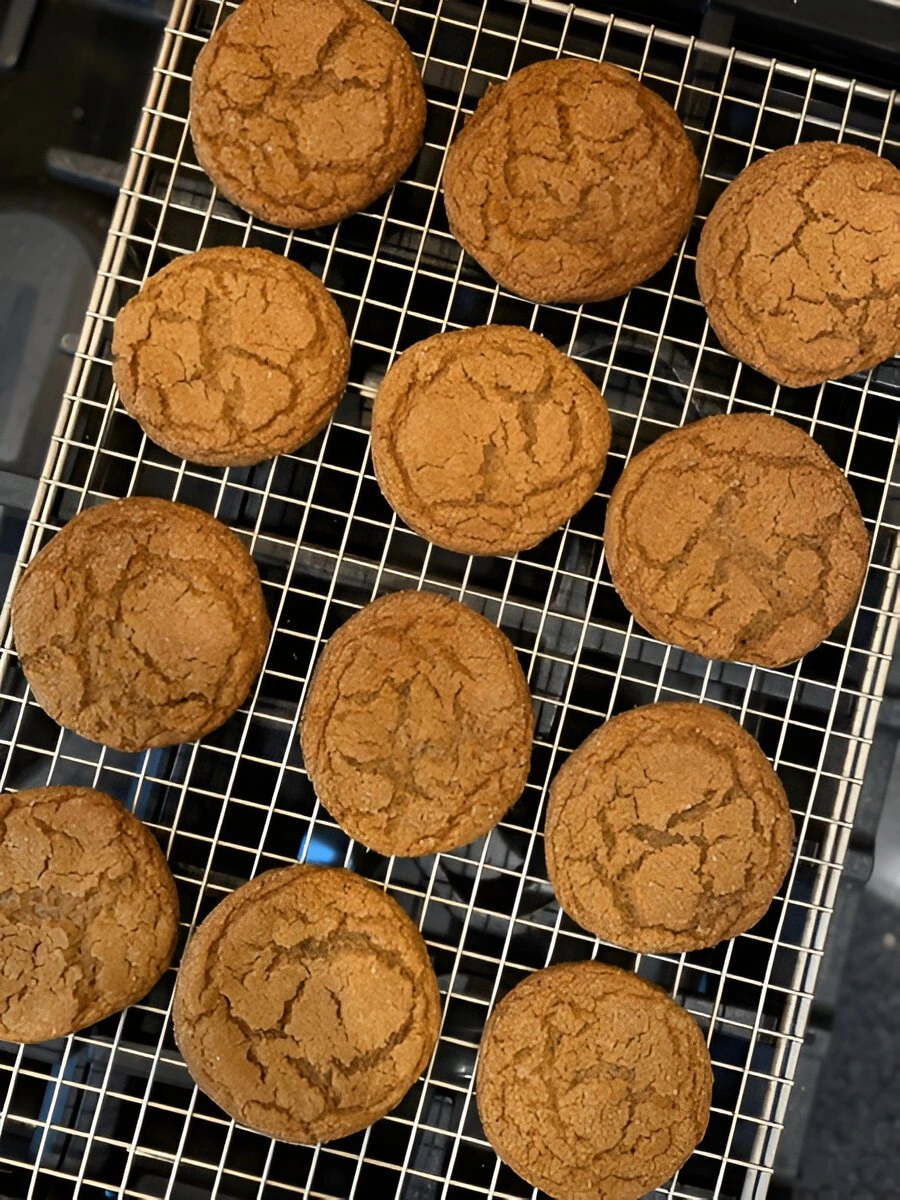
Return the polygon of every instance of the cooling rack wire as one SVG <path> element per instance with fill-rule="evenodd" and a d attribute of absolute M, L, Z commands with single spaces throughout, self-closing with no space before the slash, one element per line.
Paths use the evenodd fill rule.
<path fill-rule="evenodd" d="M 900 119 L 895 94 L 546 0 L 491 3 L 433 0 L 375 4 L 403 32 L 422 66 L 429 102 L 426 146 L 393 194 L 333 229 L 288 234 L 255 221 L 218 198 L 195 162 L 186 123 L 190 71 L 198 50 L 232 5 L 176 0 L 164 36 L 20 557 L 23 566 L 75 511 L 109 497 L 150 493 L 199 505 L 238 530 L 256 557 L 276 629 L 263 671 L 247 703 L 227 725 L 201 743 L 135 756 L 102 749 L 56 727 L 34 704 L 17 664 L 4 609 L 0 717 L 4 787 L 89 783 L 117 795 L 156 831 L 169 857 L 182 897 L 182 940 L 225 894 L 261 870 L 298 860 L 345 864 L 384 885 L 420 924 L 434 958 L 445 1009 L 434 1061 L 397 1111 L 362 1134 L 322 1148 L 285 1146 L 237 1127 L 194 1088 L 174 1045 L 169 1017 L 174 970 L 140 1004 L 73 1037 L 33 1047 L 0 1047 L 0 1196 L 44 1200 L 72 1197 L 457 1200 L 485 1196 L 512 1200 L 537 1194 L 495 1159 L 478 1124 L 471 1083 L 481 1029 L 491 1003 L 528 972 L 553 962 L 597 956 L 655 980 L 688 1007 L 707 1034 L 716 1075 L 711 1126 L 700 1148 L 659 1196 L 759 1198 L 768 1186 L 896 632 L 898 564 L 897 363 L 818 388 L 784 391 L 734 362 L 710 334 L 692 276 L 698 231 L 717 194 L 744 165 L 768 149 L 810 138 L 855 141 L 900 163 Z M 872 537 L 872 562 L 860 606 L 820 649 L 783 671 L 709 662 L 654 641 L 637 629 L 610 586 L 601 535 L 606 499 L 626 460 L 669 427 L 717 411 L 771 411 L 807 429 L 849 475 Z M 680 956 L 636 956 L 598 942 L 560 914 L 546 880 L 541 831 L 545 786 L 565 757 L 602 719 L 635 704 L 678 697 L 716 703 L 756 735 L 784 781 L 798 827 L 798 854 L 779 899 L 756 929 L 712 951 Z M 705 170 L 698 217 L 684 247 L 660 274 L 622 299 L 583 308 L 532 305 L 501 292 L 463 255 L 449 233 L 437 184 L 447 144 L 488 84 L 535 60 L 561 54 L 604 58 L 629 68 L 677 107 Z M 461 599 L 499 624 L 515 643 L 535 697 L 537 721 L 532 771 L 524 796 L 497 830 L 463 850 L 417 860 L 385 859 L 350 842 L 319 806 L 303 771 L 296 724 L 312 666 L 326 638 L 364 602 L 400 587 L 426 587 Z M 398 523 L 377 490 L 368 455 L 370 400 L 395 354 L 431 332 L 490 321 L 525 324 L 573 355 L 607 395 L 615 430 L 609 465 L 598 495 L 561 532 L 514 558 L 470 559 L 431 547 Z M 328 430 L 299 452 L 253 468 L 222 470 L 188 465 L 147 442 L 115 401 L 110 370 L 111 321 L 145 278 L 176 255 L 217 244 L 253 244 L 287 254 L 321 275 L 343 309 L 354 344 L 348 392 Z"/>

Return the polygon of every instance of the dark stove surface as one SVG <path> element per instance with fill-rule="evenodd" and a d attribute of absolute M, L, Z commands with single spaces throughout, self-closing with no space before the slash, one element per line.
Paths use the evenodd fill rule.
<path fill-rule="evenodd" d="M 83 155 L 113 165 L 126 162 L 163 23 L 163 15 L 139 0 L 116 5 L 83 3 L 78 0 L 5 0 L 0 5 L 0 241 L 0 589 L 5 590 L 69 370 L 73 340 L 81 326 L 114 205 L 114 188 L 105 194 L 59 181 L 48 172 L 47 161 L 59 148 L 80 162 Z"/>
<path fill-rule="evenodd" d="M 104 6 L 47 0 L 38 9 L 18 67 L 0 76 L 0 112 L 17 114 L 0 124 L 0 536 L 13 554 L 22 528 L 7 517 L 29 499 L 23 483 L 35 475 L 59 402 L 67 361 L 56 348 L 77 332 L 114 199 L 47 176 L 47 153 L 61 147 L 88 184 L 101 190 L 126 159 L 162 25 L 153 7 L 124 3 Z M 467 954 L 454 967 L 458 995 L 447 1010 L 457 1049 L 450 1042 L 435 1065 L 435 1086 L 423 1093 L 420 1135 L 403 1200 L 438 1194 L 426 1178 L 445 1169 L 454 1097 L 469 1076 L 489 982 L 484 965 L 515 906 L 520 918 L 515 960 L 534 966 L 544 953 L 548 905 L 553 902 L 539 868 L 518 881 L 529 852 L 530 792 L 517 823 L 497 831 L 485 871 L 463 856 L 449 856 L 432 877 L 430 863 L 397 866 L 391 883 L 409 895 L 434 897 L 449 913 L 446 929 L 429 928 L 430 936 L 451 946 L 465 939 Z M 194 762 L 187 751 L 150 762 L 131 799 L 144 806 L 139 813 L 158 826 L 174 820 L 179 785 L 170 781 L 204 776 L 183 816 L 174 846 L 185 885 L 192 897 L 194 878 L 209 870 L 212 885 L 233 886 L 249 871 L 246 846 L 259 840 L 274 857 L 296 851 L 311 862 L 341 859 L 347 842 L 333 826 L 320 824 L 300 842 L 293 797 L 282 797 L 266 827 L 258 800 L 275 786 L 277 762 L 291 752 L 275 742 L 297 701 L 283 679 L 269 679 L 274 715 L 254 719 L 244 760 L 231 783 L 231 746 L 209 741 Z M 32 1047 L 19 1079 L 12 1110 L 40 1120 L 56 1096 L 54 1125 L 28 1129 L 28 1145 L 16 1146 L 16 1159 L 29 1162 L 38 1153 L 62 1172 L 85 1171 L 110 1185 L 84 1195 L 116 1195 L 115 1185 L 126 1177 L 134 1131 L 134 1090 L 144 1086 L 149 1056 L 160 1037 L 165 998 L 131 1009 L 119 1027 L 123 1052 L 113 1065 L 103 1031 L 77 1041 L 56 1084 L 57 1049 Z M 889 82 L 900 58 L 889 59 L 900 16 L 875 0 L 854 3 L 638 1 L 615 6 L 624 17 L 879 83 Z M 627 323 L 612 314 L 584 324 L 570 347 L 584 362 L 610 365 L 607 386 L 622 413 L 634 418 L 636 442 L 681 408 L 695 368 L 694 343 L 701 338 L 703 315 L 680 297 L 691 282 L 682 280 L 670 312 L 658 288 L 637 289 L 628 299 Z M 272 536 L 267 583 L 280 578 L 281 524 L 289 527 L 298 511 L 296 497 L 316 488 L 304 536 L 314 548 L 302 591 L 288 594 L 278 649 L 297 676 L 310 645 L 291 636 L 318 621 L 347 504 L 347 478 L 359 469 L 364 439 L 365 399 L 328 436 L 328 468 L 313 476 L 313 462 L 283 459 L 266 484 L 261 542 Z M 764 72 L 735 67 L 720 113 L 712 112 L 722 57 L 694 60 L 693 94 L 681 114 L 700 130 L 719 129 L 712 143 L 719 185 L 740 166 L 750 137 L 761 145 L 792 140 L 800 114 L 834 137 L 849 103 L 845 94 L 783 75 L 763 94 Z M 761 1106 L 774 1046 L 764 1039 L 754 1050 L 747 1090 L 741 1099 L 734 1090 L 746 1059 L 746 1029 L 757 1010 L 767 1030 L 780 1022 L 792 959 L 780 950 L 764 1001 L 757 983 L 772 930 L 764 926 L 757 938 L 744 938 L 724 965 L 721 950 L 699 956 L 677 971 L 681 988 L 701 1011 L 718 989 L 722 1026 L 714 1050 L 722 1064 L 717 1139 L 729 1111 L 742 1101 L 749 1112 Z M 186 1165 L 175 1183 L 175 1200 L 211 1195 L 190 1161 L 239 1164 L 218 1195 L 241 1196 L 245 1174 L 266 1171 L 291 1183 L 306 1178 L 305 1151 L 278 1147 L 266 1166 L 257 1140 L 239 1130 L 223 1146 L 223 1132 L 211 1107 L 198 1099 L 194 1117 L 183 1124 L 185 1077 L 165 1054 L 154 1064 L 152 1092 L 146 1094 L 160 1119 L 144 1129 L 135 1186 L 157 1195 L 179 1138 Z M 851 463 L 871 513 L 876 511 L 873 485 L 865 477 L 883 470 L 874 456 L 884 450 L 897 423 L 882 400 L 897 395 L 897 378 L 882 372 L 882 395 L 867 399 L 830 386 L 819 403 L 810 394 L 796 397 L 796 418 L 820 420 L 817 435 L 840 461 Z M 827 648 L 810 664 L 811 676 L 792 689 L 781 677 L 757 681 L 752 699 L 762 741 L 774 752 L 786 713 L 793 707 L 792 752 L 801 768 L 783 768 L 792 777 L 799 809 L 805 805 L 805 765 L 815 761 L 826 735 L 823 681 L 831 674 Z M 423 301 L 426 314 L 452 274 L 457 250 L 441 237 L 430 237 L 423 254 L 417 232 L 425 194 L 408 184 L 391 200 L 390 277 L 405 280 L 413 260 L 433 271 Z M 527 621 L 544 603 L 549 563 L 535 555 L 515 568 L 515 596 L 521 601 L 524 625 L 515 632 L 522 646 L 534 639 L 535 684 L 553 696 L 572 648 L 552 641 L 565 632 L 565 618 L 549 615 L 538 636 Z M 118 414 L 98 458 L 89 443 L 96 434 L 109 381 L 98 372 L 97 390 L 83 407 L 85 447 L 71 450 L 72 479 L 91 473 L 91 486 L 110 493 L 131 485 L 134 431 Z M 609 648 L 586 641 L 563 741 L 569 746 L 588 730 L 586 713 L 606 705 L 597 690 L 614 685 Z M 210 202 L 209 186 L 199 172 L 179 169 L 167 217 L 167 238 L 176 247 L 190 247 Z M 349 297 L 361 291 L 373 250 L 374 224 L 369 216 L 348 222 L 342 251 L 330 257 L 328 282 Z M 360 308 L 357 384 L 370 386 L 394 337 L 394 305 L 369 301 Z M 737 1123 L 731 1164 L 722 1179 L 714 1162 L 696 1162 L 681 1194 L 738 1194 L 757 1131 L 752 1122 Z M 793 894 L 783 937 L 790 942 L 801 937 L 821 832 L 827 830 L 834 782 L 825 779 L 811 811 L 805 873 Z M 364 600 L 372 588 L 367 564 L 386 521 L 349 520 L 346 551 L 363 563 L 356 578 L 343 574 L 337 602 Z M 650 684 L 661 670 L 653 646 L 644 647 L 624 681 L 618 704 L 650 698 Z M 134 233 L 152 237 L 168 182 L 164 166 L 148 179 Z M 467 279 L 456 289 L 451 319 L 463 323 L 486 318 L 491 295 Z M 384 542 L 384 559 L 405 578 L 419 570 L 420 545 L 397 531 Z M 317 1173 L 329 1196 L 347 1195 L 356 1158 L 325 1154 Z M 582 604 L 593 567 L 585 571 L 574 558 L 559 575 L 561 608 Z M 263 472 L 228 490 L 242 505 L 224 518 L 252 524 Z M 877 137 L 884 124 L 884 105 L 853 100 L 853 125 L 862 137 Z M 14 783 L 43 782 L 44 752 L 18 747 Z M 541 311 L 541 332 L 565 344 L 571 333 L 571 313 Z M 663 663 L 668 682 L 690 694 L 699 686 L 691 663 Z M 739 705 L 745 684 L 739 670 L 712 681 L 713 693 Z M 148 459 L 142 466 L 141 485 L 168 488 L 172 464 Z M 186 481 L 182 498 L 208 504 L 217 479 L 200 474 Z M 213 223 L 223 239 L 244 236 L 239 216 L 217 205 Z M 731 364 L 704 360 L 716 395 L 729 393 Z M 30 709 L 28 735 L 37 746 L 52 746 L 57 735 Z M 766 383 L 744 378 L 740 399 L 752 406 L 770 403 Z M 602 587 L 597 600 L 596 621 L 618 634 L 619 613 L 603 606 L 614 602 Z M 434 554 L 428 572 L 449 587 L 461 564 Z M 847 414 L 856 401 L 864 411 L 863 462 L 850 439 L 854 421 Z M 656 72 L 678 79 L 678 53 L 658 44 Z M 507 296 L 492 310 L 495 321 L 528 319 L 521 305 Z M 465 58 L 464 31 L 448 28 L 446 55 L 450 65 Z M 639 66 L 642 40 L 621 39 L 616 50 L 625 65 Z M 69 1184 L 42 1176 L 40 1200 L 73 1194 Z M 537 776 L 547 763 L 556 718 L 549 705 Z M 25 1173 L 0 1177 L 0 1197 L 17 1200 Z M 308 266 L 325 265 L 326 243 L 301 245 Z M 111 790 L 125 786 L 130 766 L 107 761 Z M 571 552 L 594 553 L 589 532 L 566 535 Z M 379 863 L 357 847 L 351 865 L 378 877 Z M 402 1128 L 390 1126 L 378 1152 L 392 1160 Z M 207 862 L 207 832 L 225 812 L 215 856 Z M 869 54 L 876 12 L 894 22 Z M 373 295 L 390 302 L 387 267 L 375 273 Z M 502 594 L 494 579 L 474 573 L 465 586 Z M 558 945 L 583 954 L 576 931 L 564 927 Z M 404 316 L 403 338 L 434 331 Z M 522 10 L 509 2 L 489 6 L 500 17 L 512 19 Z M 840 8 L 856 28 L 836 31 L 830 17 Z M 362 484 L 363 505 L 380 515 L 368 478 Z M 170 135 L 174 146 L 181 128 L 173 122 L 159 135 L 164 150 Z M 148 264 L 127 260 L 122 274 L 138 278 Z M 41 328 L 43 345 L 25 355 L 20 349 Z M 667 987 L 676 977 L 673 963 L 657 967 Z M 660 321 L 678 326 L 660 349 Z M 84 1130 L 99 1133 L 90 1156 L 85 1156 Z M 701 407 L 717 401 L 694 389 L 691 404 Z M 434 11 L 434 0 L 402 5 L 406 10 Z M 95 1101 L 98 1087 L 117 1096 L 116 1104 Z M 753 128 L 762 94 L 767 112 L 757 132 Z M 161 267 L 170 251 L 157 250 L 151 268 Z M 431 87 L 459 85 L 452 72 Z M 419 18 L 408 15 L 405 31 L 412 38 Z M 218 7 L 198 3 L 197 11 L 211 17 Z M 235 796 L 222 808 L 218 793 L 228 789 Z M 365 1167 L 377 1190 L 378 1167 Z M 449 951 L 437 958 L 449 975 Z M 517 1185 L 504 1175 L 500 1183 L 513 1192 Z M 850 670 L 863 669 L 855 651 Z"/>
<path fill-rule="evenodd" d="M 900 5 L 897 0 L 712 0 L 705 5 L 705 34 L 712 40 L 735 46 L 766 56 L 775 56 L 821 71 L 828 70 L 889 88 L 897 86 L 900 63 Z"/>

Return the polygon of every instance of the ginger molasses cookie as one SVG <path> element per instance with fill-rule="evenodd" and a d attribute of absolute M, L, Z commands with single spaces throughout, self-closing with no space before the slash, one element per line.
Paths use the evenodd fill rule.
<path fill-rule="evenodd" d="M 213 517 L 190 506 L 157 498 L 137 497 L 101 504 L 74 517 L 38 554 L 19 581 L 13 597 L 11 616 L 19 661 L 40 706 L 56 721 L 86 738 L 120 750 L 133 751 L 191 741 L 220 726 L 244 700 L 262 664 L 271 630 L 257 568 L 238 537 Z"/>
<path fill-rule="evenodd" d="M 178 899 L 171 873 L 156 840 L 140 821 L 104 792 L 82 787 L 42 787 L 0 796 L 0 1039 L 28 1044 L 70 1034 L 117 1012 L 145 996 L 170 963 L 178 930 Z"/>
<path fill-rule="evenodd" d="M 419 72 L 406 42 L 365 0 L 245 0 L 214 34 L 197 58 L 191 83 L 190 126 L 198 162 L 226 197 L 250 213 L 282 227 L 308 228 L 330 224 L 362 209 L 389 189 L 401 177 L 422 144 L 425 118 L 425 97 Z"/>
<path fill-rule="evenodd" d="M 188 945 L 177 980 L 174 1007 L 175 1038 L 190 1072 L 199 1086 L 235 1120 L 269 1136 L 302 1143 L 336 1140 L 366 1127 L 398 1105 L 430 1059 L 439 1032 L 440 998 L 436 979 L 422 935 L 401 907 L 380 889 L 345 869 L 294 866 L 265 873 L 232 893 L 205 920 Z"/>
<path fill-rule="evenodd" d="M 711 947 L 752 927 L 765 914 L 791 863 L 794 824 L 782 785 L 756 741 L 723 711 L 696 703 L 658 703 L 632 709 L 600 726 L 566 761 L 551 784 L 545 837 L 548 874 L 562 908 L 590 932 L 638 953 L 675 953 Z"/>
<path fill-rule="evenodd" d="M 610 441 L 610 421 L 604 397 L 579 367 L 544 338 L 518 326 L 486 326 L 435 335 L 409 348 L 389 370 L 376 396 L 372 420 L 372 457 L 377 478 L 386 498 L 410 527 L 439 546 L 467 554 L 502 554 L 533 547 L 580 509 L 594 493 L 602 476 Z"/>
<path fill-rule="evenodd" d="M 250 465 L 296 449 L 311 439 L 329 421 L 346 387 L 350 341 L 339 309 L 321 282 L 308 271 L 280 255 L 253 248 L 219 247 L 179 257 L 150 278 L 118 314 L 113 339 L 113 372 L 122 403 L 152 440 L 187 461 L 226 466 Z"/>
<path fill-rule="evenodd" d="M 503 287 L 537 302 L 600 301 L 620 295 L 657 272 L 672 256 L 690 226 L 699 192 L 699 163 L 678 116 L 666 102 L 624 70 L 606 63 L 565 59 L 541 61 L 518 71 L 506 82 L 490 88 L 449 149 L 444 176 L 445 202 L 451 230 L 462 245 Z"/>
<path fill-rule="evenodd" d="M 529 770 L 533 719 L 530 693 L 512 644 L 497 627 L 459 602 L 432 593 L 405 591 L 378 599 L 347 621 L 331 638 L 318 663 L 302 715 L 301 742 L 304 762 L 317 794 L 331 815 L 350 835 L 384 855 L 420 855 L 451 849 L 470 842 L 493 827 L 522 794 Z"/>
<path fill-rule="evenodd" d="M 871 367 L 900 352 L 900 172 L 890 162 L 859 146 L 815 141 L 780 149 L 751 164 L 727 187 L 705 222 L 697 254 L 697 283 L 712 326 L 724 348 L 778 383 L 793 387 L 813 385 Z"/>
<path fill-rule="evenodd" d="M 534 972 L 511 990 L 492 1011 L 482 1040 L 476 1077 L 477 1105 L 486 1136 L 499 1156 L 528 1182 L 557 1200 L 596 1197 L 606 1200 L 637 1200 L 664 1182 L 681 1166 L 700 1141 L 708 1123 L 713 1072 L 703 1035 L 690 1015 L 658 988 L 631 973 L 593 961 L 565 963 Z"/>
<path fill-rule="evenodd" d="M 854 607 L 865 575 L 869 543 L 856 498 L 844 475 L 806 433 L 785 421 L 763 414 L 733 414 L 709 417 L 664 435 L 628 463 L 611 496 L 605 526 L 606 553 L 615 589 L 638 622 L 655 637 L 707 657 L 778 667 L 793 662 L 817 646 Z"/>

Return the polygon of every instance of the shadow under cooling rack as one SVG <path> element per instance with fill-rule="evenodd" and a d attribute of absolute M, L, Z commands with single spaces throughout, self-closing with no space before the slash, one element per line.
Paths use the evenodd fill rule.
<path fill-rule="evenodd" d="M 181 941 L 224 895 L 260 870 L 298 860 L 346 864 L 386 886 L 422 926 L 441 984 L 445 1018 L 434 1061 L 397 1110 L 370 1130 L 326 1147 L 290 1147 L 238 1128 L 193 1086 L 174 1045 L 169 1017 L 174 970 L 138 1005 L 71 1038 L 31 1047 L 0 1047 L 0 1196 L 44 1200 L 78 1197 L 449 1200 L 532 1197 L 532 1190 L 498 1161 L 482 1135 L 471 1089 L 478 1045 L 489 1006 L 527 972 L 553 962 L 597 956 L 653 979 L 684 1003 L 707 1033 L 716 1077 L 711 1125 L 699 1148 L 662 1196 L 750 1198 L 764 1191 L 812 996 L 815 976 L 893 641 L 897 575 L 897 363 L 818 388 L 784 391 L 725 354 L 709 330 L 694 282 L 694 256 L 702 220 L 726 184 L 749 160 L 795 140 L 842 138 L 900 160 L 900 112 L 886 93 L 552 3 L 378 2 L 408 40 L 422 68 L 429 102 L 425 147 L 393 194 L 335 228 L 290 234 L 254 221 L 216 195 L 194 159 L 186 124 L 190 71 L 200 47 L 230 7 L 203 0 L 174 6 L 22 556 L 28 560 L 75 511 L 106 498 L 134 493 L 179 498 L 216 514 L 244 536 L 260 568 L 276 632 L 259 685 L 243 710 L 202 743 L 135 756 L 104 750 L 56 727 L 30 699 L 6 630 L 0 718 L 8 787 L 84 782 L 104 788 L 132 808 L 159 835 L 177 879 L 183 914 Z M 718 411 L 771 411 L 807 429 L 849 476 L 873 540 L 873 559 L 859 611 L 802 662 L 779 672 L 707 661 L 656 642 L 635 625 L 614 592 L 603 558 L 602 529 L 608 495 L 627 459 L 672 426 Z M 541 812 L 548 781 L 578 742 L 609 715 L 654 699 L 697 698 L 726 708 L 758 739 L 785 783 L 798 830 L 796 863 L 771 911 L 754 930 L 712 951 L 669 957 L 638 957 L 594 940 L 562 915 L 547 884 Z M 489 84 L 530 62 L 562 53 L 606 58 L 630 69 L 677 107 L 704 166 L 698 217 L 682 251 L 655 277 L 618 300 L 584 307 L 536 306 L 499 291 L 450 237 L 438 186 L 446 146 Z M 315 799 L 298 753 L 297 716 L 316 656 L 333 629 L 377 594 L 419 585 L 457 597 L 500 624 L 516 646 L 535 698 L 537 723 L 531 776 L 521 801 L 490 835 L 452 854 L 389 861 L 350 842 Z M 487 321 L 529 325 L 576 358 L 608 397 L 615 430 L 609 464 L 598 494 L 563 530 L 515 558 L 470 559 L 433 548 L 398 523 L 377 488 L 368 457 L 372 394 L 396 353 L 433 332 Z M 187 465 L 147 442 L 115 400 L 110 369 L 111 322 L 149 273 L 199 246 L 247 243 L 287 254 L 321 276 L 339 302 L 354 340 L 349 389 L 332 425 L 301 451 L 253 468 L 222 470 Z"/>

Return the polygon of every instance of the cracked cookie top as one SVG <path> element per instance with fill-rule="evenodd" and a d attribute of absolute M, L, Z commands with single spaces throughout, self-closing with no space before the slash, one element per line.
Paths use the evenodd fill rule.
<path fill-rule="evenodd" d="M 595 492 L 603 472 L 610 441 L 610 421 L 604 397 L 579 367 L 544 338 L 518 326 L 486 326 L 434 335 L 408 349 L 390 368 L 376 396 L 372 419 L 372 453 L 374 470 L 386 498 L 411 528 L 439 546 L 464 553 L 485 555 L 509 553 L 535 546 L 581 508 Z"/>
<path fill-rule="evenodd" d="M 19 661 L 39 704 L 56 721 L 86 738 L 120 750 L 133 751 L 191 741 L 220 726 L 244 700 L 264 658 L 270 628 L 258 572 L 240 538 L 214 518 L 190 506 L 156 498 L 136 497 L 102 504 L 76 515 L 39 553 L 16 585 L 11 615 Z"/>
<path fill-rule="evenodd" d="M 566 59 L 541 61 L 516 72 L 507 82 L 490 88 L 449 149 L 444 176 L 445 203 L 451 230 L 462 245 L 503 287 L 536 302 L 597 301 L 619 296 L 657 272 L 672 256 L 691 224 L 699 190 L 699 163 L 678 116 L 666 102 L 624 70 L 606 63 Z"/>
<path fill-rule="evenodd" d="M 592 933 L 634 952 L 676 953 L 710 947 L 749 929 L 765 914 L 790 866 L 794 828 L 784 789 L 758 744 L 728 714 L 697 703 L 657 703 L 630 710 L 599 727 L 566 761 L 551 784 L 545 835 L 548 874 L 562 908 Z"/>
<path fill-rule="evenodd" d="M 704 1038 L 693 1018 L 663 992 L 632 973 L 591 961 L 560 964 L 531 974 L 508 993 L 490 1015 L 481 1044 L 476 1081 L 478 1109 L 487 1138 L 500 1157 L 529 1183 L 556 1200 L 638 1200 L 670 1177 L 699 1143 L 707 1127 L 713 1074 Z"/>
<path fill-rule="evenodd" d="M 118 314 L 113 339 L 113 373 L 122 403 L 151 439 L 180 458 L 209 465 L 250 465 L 296 449 L 312 438 L 330 419 L 345 389 L 349 360 L 349 340 L 341 312 L 321 282 L 307 270 L 279 255 L 255 248 L 218 247 L 179 257 L 150 278 Z"/>
<path fill-rule="evenodd" d="M 858 503 L 844 475 L 810 437 L 794 425 L 764 414 L 733 414 L 709 417 L 665 434 L 628 463 L 609 500 L 604 536 L 607 559 L 615 588 L 631 613 L 654 637 L 710 658 L 748 662 L 770 667 L 787 665 L 815 648 L 853 608 L 865 576 L 869 546 Z"/>
<path fill-rule="evenodd" d="M 738 358 L 779 383 L 793 387 L 809 386 L 871 367 L 900 352 L 900 170 L 863 147 L 815 141 L 780 149 L 751 164 L 727 187 L 705 222 L 697 254 L 697 283 L 712 326 L 722 345 Z"/>
<path fill-rule="evenodd" d="M 381 890 L 346 869 L 294 866 L 267 872 L 235 891 L 212 912 L 189 942 L 177 980 L 173 1013 L 176 1040 L 191 1074 L 200 1087 L 234 1119 L 264 1134 L 293 1142 L 331 1141 L 361 1130 L 396 1107 L 424 1068 L 436 1044 L 440 1017 L 439 989 L 424 940 L 402 908 Z"/>
<path fill-rule="evenodd" d="M 408 46 L 396 30 L 363 0 L 245 0 L 214 34 L 197 58 L 191 82 L 190 126 L 198 162 L 226 197 L 255 216 L 292 229 L 327 225 L 362 209 L 388 190 L 406 170 L 421 145 L 425 119 L 425 97 L 419 72 Z"/>
<path fill-rule="evenodd" d="M 89 788 L 45 787 L 0 795 L 0 1039 L 22 1043 L 39 1042 L 77 1031 L 123 1009 L 145 995 L 166 970 L 175 947 L 178 925 L 178 899 L 171 873 L 155 838 L 134 816 L 106 794 Z"/>
<path fill-rule="evenodd" d="M 383 854 L 418 855 L 453 849 L 491 830 L 521 795 L 529 771 L 533 718 L 530 693 L 512 644 L 497 627 L 459 602 L 431 593 L 405 591 L 376 600 L 344 624 L 331 638 L 317 666 L 302 717 L 301 740 L 304 762 L 317 794 L 329 812 L 350 835 Z"/>

